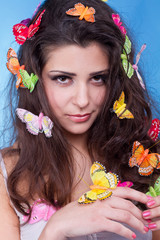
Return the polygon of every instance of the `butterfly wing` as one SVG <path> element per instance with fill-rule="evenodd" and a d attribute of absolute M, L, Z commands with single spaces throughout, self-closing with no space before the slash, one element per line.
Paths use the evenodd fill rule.
<path fill-rule="evenodd" d="M 156 118 L 152 120 L 152 123 L 150 128 L 148 132 L 148 134 L 155 142 L 158 138 L 158 137 L 160 130 L 160 120 Z"/>
<path fill-rule="evenodd" d="M 108 189 L 104 189 L 106 190 L 99 188 L 101 189 L 97 189 L 91 190 L 95 192 L 96 192 L 97 196 L 98 199 L 102 200 L 107 198 L 112 195 L 111 189 L 115 189 L 117 185 L 117 176 L 114 174 L 110 172 L 106 173 L 105 168 L 99 163 L 94 163 L 91 168 L 90 173 L 91 178 L 94 184 L 94 185 L 107 188 Z"/>
<path fill-rule="evenodd" d="M 80 16 L 85 9 L 85 7 L 82 3 L 78 3 L 74 5 L 74 8 L 72 8 L 67 11 L 66 10 L 66 14 L 74 16 Z"/>
<path fill-rule="evenodd" d="M 23 83 L 22 82 L 22 78 L 19 71 L 20 69 L 24 69 L 25 66 L 24 65 L 20 66 L 17 56 L 16 52 L 11 48 L 10 47 L 7 53 L 7 61 L 6 65 L 8 69 L 13 75 L 17 75 L 16 89 L 17 88 L 20 86 L 20 87 L 24 87 Z"/>
<path fill-rule="evenodd" d="M 118 117 L 121 119 L 127 118 L 129 119 L 134 118 L 133 114 L 127 109 L 126 108 L 126 104 L 124 103 L 125 97 L 123 90 L 118 100 L 116 100 L 113 106 L 113 109 L 117 116 Z"/>
<path fill-rule="evenodd" d="M 120 16 L 117 14 L 112 14 L 112 18 L 116 25 L 118 25 L 120 21 Z"/>
<path fill-rule="evenodd" d="M 134 70 L 131 64 L 128 60 L 129 59 L 122 59 L 122 64 L 126 74 L 127 74 L 128 78 L 131 78 L 133 76 L 134 72 Z"/>
<path fill-rule="evenodd" d="M 12 74 L 16 75 L 18 73 L 20 66 L 17 56 L 16 52 L 11 48 L 10 47 L 7 53 L 7 61 L 6 65 L 8 69 Z"/>
<path fill-rule="evenodd" d="M 137 141 L 136 140 L 133 144 L 132 153 L 132 155 L 130 159 L 129 160 L 129 166 L 132 167 L 139 165 L 141 162 L 140 160 L 144 153 L 144 149 L 143 145 L 142 145 Z"/>
<path fill-rule="evenodd" d="M 120 187 L 132 187 L 133 186 L 133 182 L 129 181 L 122 182 L 122 183 L 119 181 L 117 186 Z"/>
<path fill-rule="evenodd" d="M 130 54 L 131 50 L 131 42 L 126 34 L 125 39 L 125 41 L 124 48 L 127 54 Z"/>
<path fill-rule="evenodd" d="M 86 204 L 95 202 L 97 199 L 97 193 L 92 190 L 90 191 L 89 191 L 85 193 L 78 199 L 78 203 L 82 204 L 82 203 Z"/>
<path fill-rule="evenodd" d="M 26 110 L 25 109 L 17 108 L 16 111 L 17 116 L 19 117 L 22 122 L 26 123 L 26 127 L 28 131 L 34 135 L 38 135 L 39 131 L 39 121 L 38 116 L 37 116 Z"/>
<path fill-rule="evenodd" d="M 151 165 L 147 159 L 148 158 L 145 158 L 140 165 L 138 171 L 140 175 L 145 176 L 149 176 L 151 173 L 152 175 L 152 173 L 154 169 L 152 165 Z"/>
<path fill-rule="evenodd" d="M 160 177 L 158 177 L 154 185 L 154 189 L 156 193 L 157 196 L 160 196 Z"/>
<path fill-rule="evenodd" d="M 127 118 L 128 119 L 133 119 L 134 117 L 132 113 L 127 109 L 123 111 L 118 117 L 121 119 Z"/>
<path fill-rule="evenodd" d="M 159 169 L 160 167 L 159 161 L 160 155 L 156 153 L 150 153 L 152 154 L 148 154 L 144 159 L 141 164 L 140 163 L 139 169 L 138 171 L 140 175 L 147 176 L 151 174 L 152 174 L 152 173 L 154 169 L 155 168 Z"/>
<path fill-rule="evenodd" d="M 42 126 L 44 133 L 46 136 L 47 137 L 51 137 L 52 135 L 51 130 L 53 127 L 53 123 L 49 117 L 45 116 L 42 118 Z"/>
<path fill-rule="evenodd" d="M 36 84 L 38 80 L 38 77 L 32 73 L 31 74 L 30 76 L 26 70 L 20 70 L 20 74 L 23 80 L 23 82 L 24 86 L 28 88 L 30 91 L 31 92 L 33 91 Z"/>
<path fill-rule="evenodd" d="M 84 16 L 84 19 L 89 22 L 95 22 L 95 16 L 94 18 L 95 10 L 93 7 L 90 7 L 86 12 Z"/>
<path fill-rule="evenodd" d="M 18 24 L 17 24 L 13 26 L 13 33 L 15 37 L 16 42 L 21 45 L 25 42 L 28 36 L 28 27 L 25 25 L 20 23 Z"/>
<path fill-rule="evenodd" d="M 28 38 L 30 38 L 34 36 L 34 34 L 38 31 L 40 23 L 41 23 L 42 17 L 45 11 L 45 8 L 40 14 L 35 22 L 35 23 L 30 25 L 28 31 Z"/>
<path fill-rule="evenodd" d="M 118 112 L 116 111 L 124 104 L 125 94 L 124 96 L 124 92 L 123 90 L 118 100 L 115 101 L 113 107 L 114 112 Z"/>

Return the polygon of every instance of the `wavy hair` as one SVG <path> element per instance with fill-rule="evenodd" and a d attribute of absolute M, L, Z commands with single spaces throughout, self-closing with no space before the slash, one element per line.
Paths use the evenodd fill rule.
<path fill-rule="evenodd" d="M 121 181 L 129 180 L 134 183 L 134 188 L 143 192 L 146 192 L 153 176 L 159 172 L 156 169 L 152 177 L 143 177 L 138 174 L 137 168 L 129 168 L 128 163 L 132 148 L 133 142 L 138 139 L 146 148 L 154 144 L 147 134 L 151 122 L 152 116 L 147 92 L 142 89 L 135 73 L 130 80 L 124 71 L 121 60 L 121 55 L 125 39 L 119 28 L 114 23 L 112 19 L 113 10 L 105 3 L 100 0 L 80 0 L 84 5 L 95 8 L 96 12 L 95 17 L 95 22 L 91 23 L 84 20 L 80 21 L 77 17 L 68 16 L 65 12 L 74 6 L 77 0 L 46 0 L 39 11 L 46 10 L 38 31 L 35 36 L 28 40 L 20 47 L 19 54 L 20 65 L 24 64 L 26 70 L 30 73 L 34 72 L 40 78 L 32 94 L 26 89 L 19 88 L 18 93 L 18 107 L 26 109 L 37 115 L 41 112 L 50 117 L 54 123 L 52 138 L 46 138 L 43 133 L 35 137 L 27 131 L 25 125 L 19 119 L 15 118 L 15 128 L 17 132 L 18 149 L 14 150 L 19 155 L 19 159 L 8 178 L 8 187 L 11 199 L 15 206 L 22 214 L 27 215 L 24 208 L 24 202 L 29 208 L 29 200 L 34 198 L 35 193 L 53 205 L 62 206 L 71 201 L 71 193 L 73 185 L 74 172 L 73 165 L 74 160 L 71 151 L 71 147 L 64 135 L 62 128 L 51 110 L 44 88 L 42 76 L 42 71 L 47 61 L 50 51 L 58 47 L 72 44 L 80 46 L 84 48 L 93 42 L 98 43 L 107 54 L 109 61 L 109 76 L 105 83 L 106 84 L 107 92 L 101 112 L 89 130 L 88 141 L 88 148 L 92 161 L 100 159 L 94 159 L 95 154 L 100 157 L 107 170 L 117 173 Z M 114 102 L 118 99 L 123 90 L 125 93 L 125 99 L 127 106 L 134 115 L 134 119 L 131 120 L 127 119 L 120 120 L 112 110 Z M 24 176 L 28 176 L 28 188 L 25 194 L 20 193 L 18 187 Z M 134 51 L 132 47 L 132 51 L 129 57 L 131 63 L 133 64 Z M 152 151 L 158 151 L 155 146 Z M 29 25 L 35 20 L 33 18 Z"/>

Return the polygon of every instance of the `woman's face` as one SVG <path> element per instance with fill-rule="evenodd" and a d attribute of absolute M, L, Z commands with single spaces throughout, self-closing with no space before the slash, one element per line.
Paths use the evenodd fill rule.
<path fill-rule="evenodd" d="M 104 83 L 107 79 L 108 75 L 109 65 L 108 58 L 101 47 L 97 43 L 92 43 L 86 47 L 82 47 L 75 45 L 70 45 L 64 46 L 57 48 L 49 53 L 49 57 L 47 62 L 42 72 L 42 76 L 44 83 L 45 89 L 48 99 L 53 111 L 59 122 L 65 131 L 72 134 L 82 134 L 86 133 L 93 123 L 97 117 L 99 113 L 105 97 L 106 93 L 106 87 Z"/>

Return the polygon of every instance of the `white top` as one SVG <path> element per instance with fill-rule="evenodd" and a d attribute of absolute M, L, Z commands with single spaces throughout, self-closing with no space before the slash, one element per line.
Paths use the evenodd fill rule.
<path fill-rule="evenodd" d="M 44 220 L 42 218 L 41 220 L 33 224 L 30 224 L 28 223 L 22 226 L 23 225 L 20 225 L 20 234 L 21 240 L 38 240 L 39 237 L 45 226 L 47 222 L 47 221 Z M 92 235 L 78 237 L 72 238 L 68 238 L 66 239 L 77 240 L 127 240 L 127 239 L 116 234 L 108 232 L 100 232 L 102 233 L 90 234 Z M 149 233 L 143 234 L 134 229 L 133 231 L 134 231 L 137 236 L 136 240 L 152 240 L 152 231 L 147 232 Z M 0 154 L 0 167 L 1 167 L 7 191 L 8 193 L 7 184 L 7 173 L 5 165 L 1 155 L 1 152 Z M 23 224 L 24 223 L 23 219 L 23 215 L 13 206 L 12 201 L 11 203 L 19 219 L 20 224 Z M 130 229 L 132 228 L 130 227 L 129 227 Z"/>

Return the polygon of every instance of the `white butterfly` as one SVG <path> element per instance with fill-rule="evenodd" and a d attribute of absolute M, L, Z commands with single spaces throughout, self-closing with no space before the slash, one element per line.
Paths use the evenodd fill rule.
<path fill-rule="evenodd" d="M 52 136 L 51 132 L 52 126 L 53 128 L 53 123 L 49 117 L 43 115 L 43 113 L 40 113 L 39 116 L 35 115 L 32 113 L 24 109 L 18 108 L 16 110 L 17 117 L 18 116 L 22 122 L 26 123 L 26 127 L 28 131 L 34 135 L 38 135 L 40 131 L 41 132 L 45 132 L 43 133 L 47 136 L 45 137 L 50 137 Z"/>

